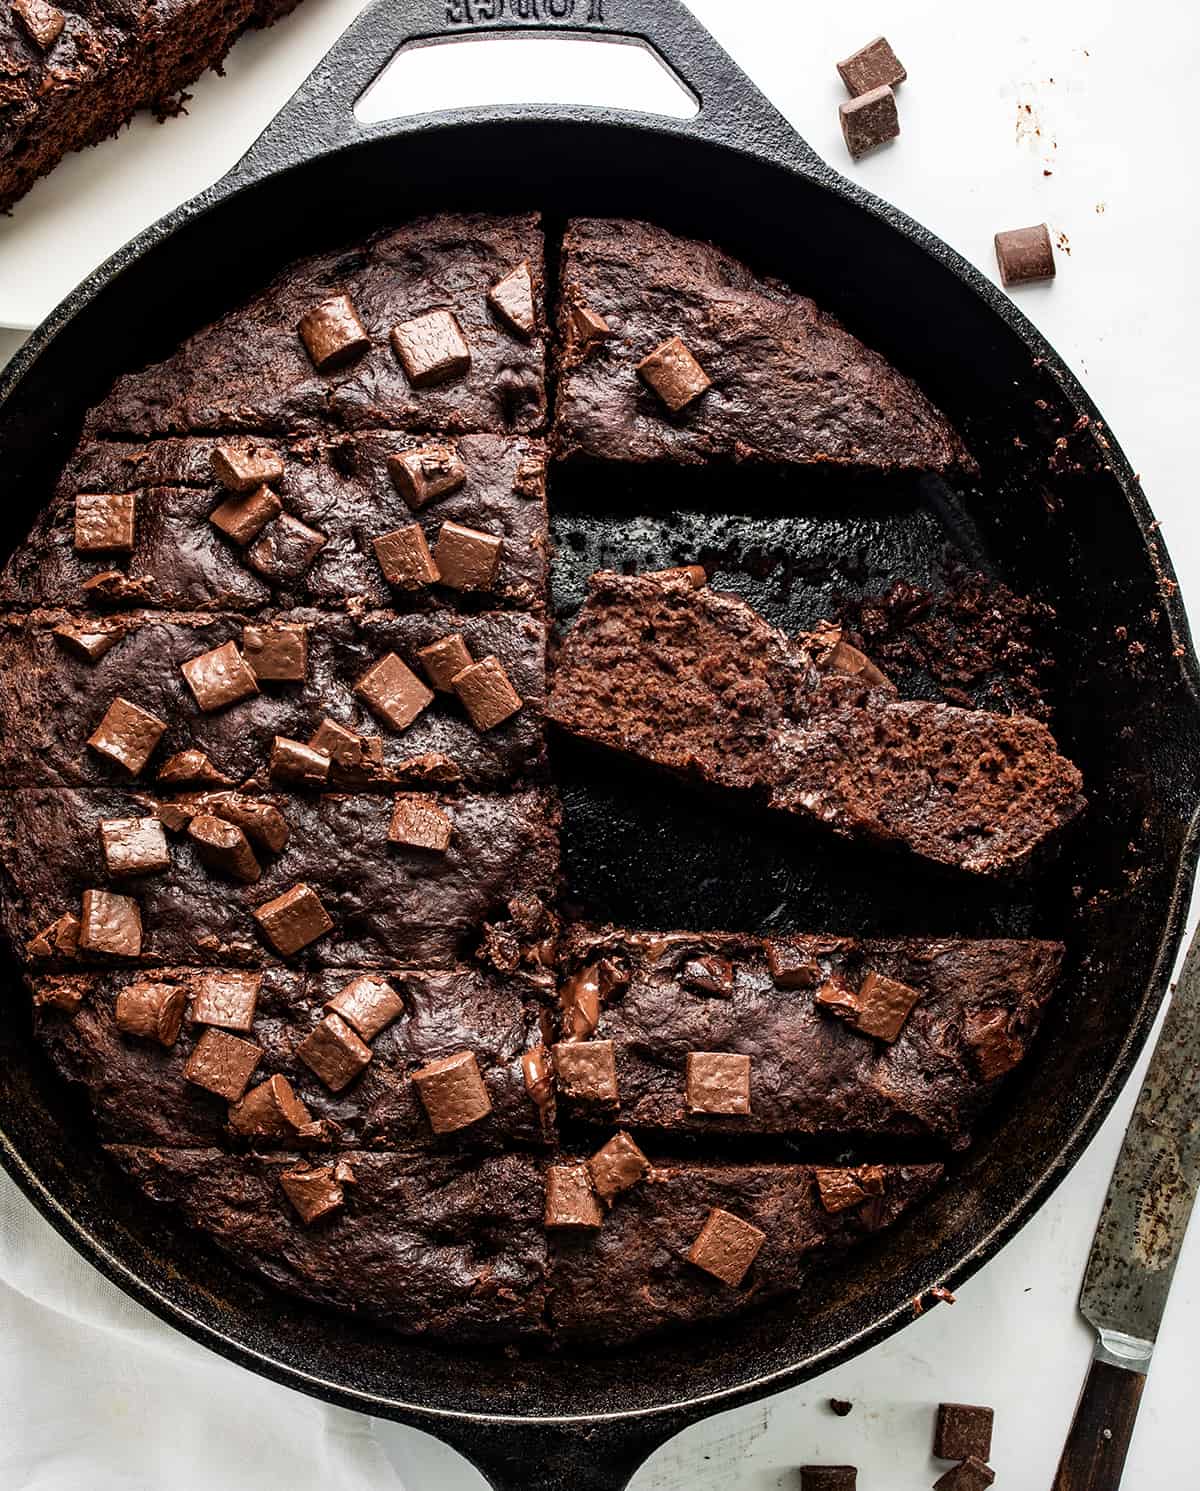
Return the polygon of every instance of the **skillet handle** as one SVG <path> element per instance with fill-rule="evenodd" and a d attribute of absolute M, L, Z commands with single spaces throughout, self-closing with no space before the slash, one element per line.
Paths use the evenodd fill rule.
<path fill-rule="evenodd" d="M 523 119 L 570 122 L 602 118 L 636 125 L 648 116 L 628 111 L 533 105 L 442 112 L 363 125 L 354 116 L 354 103 L 402 47 L 470 36 L 540 33 L 582 35 L 601 41 L 638 42 L 648 47 L 698 99 L 699 113 L 689 121 L 655 117 L 656 127 L 764 152 L 791 166 L 825 172 L 823 163 L 680 0 L 375 0 L 346 31 L 220 185 L 226 189 L 239 188 L 313 158 L 368 140 L 435 128 L 480 112 L 492 120 Z"/>
<path fill-rule="evenodd" d="M 495 1491 L 622 1491 L 653 1452 L 702 1415 L 684 1412 L 629 1419 L 601 1420 L 590 1423 L 569 1424 L 524 1420 L 501 1422 L 484 1418 L 422 1423 L 421 1427 L 455 1448 L 478 1468 Z"/>

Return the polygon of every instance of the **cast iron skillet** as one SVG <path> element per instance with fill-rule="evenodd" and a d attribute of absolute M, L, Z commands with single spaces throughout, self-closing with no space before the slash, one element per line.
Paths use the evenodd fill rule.
<path fill-rule="evenodd" d="M 912 1319 L 914 1295 L 967 1278 L 1030 1217 L 1078 1156 L 1114 1099 L 1148 1030 L 1172 968 L 1197 851 L 1198 672 L 1171 572 L 1135 476 L 1078 384 L 1008 300 L 927 231 L 835 175 L 790 128 L 676 0 L 379 0 L 348 32 L 231 175 L 148 231 L 91 277 L 34 335 L 0 384 L 0 449 L 6 537 L 18 542 L 76 436 L 84 410 L 120 371 L 150 362 L 296 255 L 440 205 L 639 215 L 719 242 L 807 290 L 919 379 L 964 430 L 983 467 L 980 482 L 956 489 L 919 481 L 904 495 L 797 475 L 784 484 L 796 518 L 782 538 L 750 478 L 662 489 L 661 504 L 695 511 L 667 519 L 642 487 L 558 478 L 559 583 L 567 607 L 595 562 L 643 564 L 692 544 L 722 551 L 716 580 L 738 587 L 785 622 L 811 619 L 838 586 L 932 577 L 947 544 L 979 568 L 1057 607 L 1058 737 L 1084 770 L 1091 808 L 1060 853 L 1014 884 L 986 887 L 762 825 L 728 823 L 658 789 L 560 754 L 568 811 L 565 858 L 584 909 L 640 925 L 787 924 L 812 930 L 1049 933 L 1069 942 L 1068 975 L 1039 1042 L 996 1116 L 932 1201 L 841 1267 L 815 1271 L 804 1295 L 724 1325 L 593 1357 L 574 1350 L 514 1355 L 428 1346 L 266 1290 L 149 1207 L 103 1166 L 86 1119 L 40 1060 L 14 961 L 5 962 L 7 1009 L 0 1023 L 0 1159 L 49 1221 L 108 1276 L 170 1323 L 247 1368 L 331 1401 L 420 1426 L 460 1448 L 499 1486 L 619 1488 L 653 1447 L 701 1416 L 803 1380 L 865 1349 Z M 475 109 L 359 128 L 350 106 L 403 42 L 477 31 L 513 31 L 535 25 L 643 41 L 694 90 L 701 112 L 690 123 L 574 108 Z"/>

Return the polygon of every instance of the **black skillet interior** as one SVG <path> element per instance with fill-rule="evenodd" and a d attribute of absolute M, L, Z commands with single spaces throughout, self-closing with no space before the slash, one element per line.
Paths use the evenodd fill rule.
<path fill-rule="evenodd" d="M 603 1355 L 463 1352 L 402 1340 L 345 1316 L 333 1317 L 265 1289 L 143 1203 L 102 1167 L 85 1118 L 46 1070 L 32 1041 L 16 963 L 5 963 L 6 1018 L 0 1022 L 0 1131 L 4 1161 L 65 1235 L 153 1309 L 232 1358 L 302 1389 L 429 1428 L 490 1462 L 533 1440 L 489 1440 L 488 1417 L 626 1415 L 687 1404 L 646 1431 L 643 1447 L 690 1416 L 824 1369 L 904 1323 L 914 1294 L 974 1270 L 1032 1211 L 1073 1160 L 1109 1106 L 1147 1030 L 1171 967 L 1193 862 L 1198 749 L 1195 662 L 1167 562 L 1133 475 L 1082 392 L 1010 304 L 924 231 L 852 189 L 821 165 L 675 0 L 608 0 L 593 22 L 651 38 L 704 101 L 693 125 L 582 110 L 475 110 L 359 131 L 333 109 L 358 93 L 406 36 L 435 36 L 462 15 L 515 28 L 530 7 L 479 0 L 385 0 L 357 24 L 231 179 L 148 234 L 60 309 L 11 370 L 0 415 L 6 544 L 19 543 L 92 402 L 118 372 L 153 360 L 295 256 L 437 207 L 543 208 L 553 226 L 573 213 L 641 216 L 707 238 L 805 290 L 921 382 L 965 432 L 983 475 L 952 490 L 936 480 L 888 483 L 798 473 L 768 482 L 746 472 L 620 478 L 564 469 L 554 476 L 557 599 L 568 614 L 589 570 L 601 564 L 636 568 L 709 557 L 717 585 L 738 590 L 790 629 L 825 615 L 836 597 L 878 593 L 894 579 L 938 586 L 950 557 L 1054 606 L 1055 733 L 1083 769 L 1091 807 L 1060 853 L 1012 883 L 984 884 L 720 810 L 567 748 L 556 752 L 568 810 L 565 850 L 573 897 L 585 911 L 641 926 L 767 926 L 850 932 L 1031 933 L 1066 937 L 1068 977 L 1035 1050 L 971 1152 L 953 1162 L 954 1183 L 846 1266 L 814 1271 L 802 1302 L 777 1303 L 722 1328 Z M 619 1453 L 577 1459 L 579 1484 L 616 1484 Z M 587 0 L 554 0 L 541 18 L 588 30 Z"/>

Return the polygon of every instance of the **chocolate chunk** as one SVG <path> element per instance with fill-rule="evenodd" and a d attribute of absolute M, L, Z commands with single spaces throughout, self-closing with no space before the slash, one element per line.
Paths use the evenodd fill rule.
<path fill-rule="evenodd" d="M 238 1135 L 286 1140 L 295 1138 L 313 1121 L 309 1110 L 297 1097 L 287 1078 L 277 1073 L 249 1091 L 241 1100 L 230 1107 L 228 1117 L 230 1126 Z"/>
<path fill-rule="evenodd" d="M 307 626 L 300 624 L 275 623 L 267 625 L 246 625 L 243 629 L 242 655 L 258 681 L 285 682 L 303 682 L 307 674 Z"/>
<path fill-rule="evenodd" d="M 972 1457 L 986 1463 L 990 1458 L 994 1419 L 994 1411 L 991 1407 L 956 1403 L 941 1403 L 938 1407 L 936 1420 L 933 1451 L 935 1457 L 948 1460 L 966 1460 Z"/>
<path fill-rule="evenodd" d="M 894 93 L 889 86 L 881 86 L 839 105 L 839 116 L 843 135 L 848 151 L 855 160 L 900 135 L 900 129 Z"/>
<path fill-rule="evenodd" d="M 167 727 L 166 723 L 122 697 L 117 696 L 86 743 L 91 749 L 122 766 L 134 776 L 144 768 Z"/>
<path fill-rule="evenodd" d="M 442 584 L 461 591 L 488 590 L 494 585 L 503 546 L 503 538 L 448 521 L 442 524 L 435 546 L 433 560 Z"/>
<path fill-rule="evenodd" d="M 531 268 L 528 260 L 523 260 L 519 265 L 490 287 L 487 298 L 490 305 L 503 322 L 520 337 L 531 338 L 536 328 L 536 319 Z"/>
<path fill-rule="evenodd" d="M 856 1169 L 818 1167 L 814 1172 L 821 1203 L 827 1212 L 834 1214 L 862 1204 L 868 1197 L 883 1195 L 885 1174 L 881 1166 L 863 1166 Z"/>
<path fill-rule="evenodd" d="M 410 847 L 444 853 L 449 847 L 453 833 L 452 821 L 432 797 L 413 794 L 398 796 L 395 800 L 388 836 L 389 842 L 400 844 Z"/>
<path fill-rule="evenodd" d="M 733 1053 L 693 1052 L 686 1054 L 686 1099 L 688 1112 L 730 1115 L 750 1114 L 750 1080 L 751 1060 L 749 1056 Z"/>
<path fill-rule="evenodd" d="M 582 1165 L 552 1165 L 547 1167 L 544 1224 L 547 1228 L 595 1230 L 603 1224 L 603 1211 L 592 1188 L 587 1168 Z"/>
<path fill-rule="evenodd" d="M 194 846 L 197 856 L 209 869 L 244 883 L 255 883 L 261 876 L 261 868 L 245 833 L 239 826 L 213 814 L 201 813 L 192 817 L 187 827 L 187 833 Z"/>
<path fill-rule="evenodd" d="M 323 372 L 346 365 L 370 347 L 370 340 L 349 296 L 341 294 L 330 298 L 305 313 L 298 325 L 299 334 L 315 367 Z"/>
<path fill-rule="evenodd" d="M 378 976 L 362 975 L 343 986 L 324 1006 L 352 1027 L 364 1041 L 371 1041 L 403 1013 L 403 1001 L 387 981 Z"/>
<path fill-rule="evenodd" d="M 353 1173 L 339 1175 L 339 1168 L 349 1172 L 349 1166 L 337 1165 L 320 1166 L 302 1165 L 280 1173 L 280 1185 L 303 1222 L 308 1225 L 342 1208 L 344 1204 L 343 1182 L 353 1179 Z"/>
<path fill-rule="evenodd" d="M 363 1071 L 371 1059 L 371 1050 L 351 1027 L 335 1013 L 329 1013 L 296 1048 L 295 1053 L 332 1092 L 340 1092 Z"/>
<path fill-rule="evenodd" d="M 987 1010 L 974 1010 L 968 1013 L 964 1022 L 964 1038 L 973 1055 L 981 1077 L 986 1081 L 994 1080 L 1011 1070 L 1023 1059 L 1025 1052 L 1024 1041 L 1010 1032 L 1009 1015 L 1006 1010 L 1000 1008 Z"/>
<path fill-rule="evenodd" d="M 614 1047 L 612 1041 L 569 1041 L 557 1043 L 552 1050 L 558 1091 L 561 1095 L 582 1102 L 597 1104 L 616 1104 L 619 1099 Z"/>
<path fill-rule="evenodd" d="M 209 1027 L 201 1035 L 184 1068 L 184 1079 L 232 1103 L 241 1099 L 252 1076 L 264 1054 L 261 1047 L 222 1030 Z"/>
<path fill-rule="evenodd" d="M 434 696 L 395 653 L 388 653 L 370 668 L 356 683 L 355 692 L 384 722 L 397 732 L 404 731 L 433 700 Z"/>
<path fill-rule="evenodd" d="M 764 943 L 769 972 L 776 986 L 783 989 L 816 988 L 822 977 L 820 965 L 810 956 L 802 954 L 790 943 L 767 939 Z"/>
<path fill-rule="evenodd" d="M 628 981 L 627 976 L 612 960 L 603 958 L 578 971 L 560 985 L 558 996 L 563 1015 L 564 1036 L 573 1040 L 586 1040 L 597 1029 L 601 1002 L 612 991 Z"/>
<path fill-rule="evenodd" d="M 117 994 L 114 1016 L 116 1025 L 123 1033 L 154 1041 L 166 1048 L 174 1046 L 181 1027 L 187 1000 L 186 991 L 180 986 L 157 981 L 139 980 L 122 987 Z"/>
<path fill-rule="evenodd" d="M 429 550 L 423 531 L 417 523 L 382 535 L 373 540 L 373 547 L 382 572 L 389 583 L 405 591 L 416 591 L 439 581 L 439 568 Z"/>
<path fill-rule="evenodd" d="M 95 574 L 81 585 L 86 600 L 109 604 L 134 605 L 150 604 L 153 599 L 154 579 L 146 577 L 131 577 L 115 569 Z"/>
<path fill-rule="evenodd" d="M 135 494 L 121 494 L 81 493 L 76 497 L 75 514 L 74 547 L 78 552 L 131 552 L 134 546 L 136 498 Z"/>
<path fill-rule="evenodd" d="M 143 938 L 139 902 L 129 897 L 102 890 L 90 889 L 83 892 L 78 946 L 81 951 L 120 957 L 139 957 Z"/>
<path fill-rule="evenodd" d="M 450 788 L 461 784 L 462 774 L 458 766 L 449 758 L 438 752 L 430 752 L 400 760 L 392 769 L 390 779 L 398 783 L 435 786 Z"/>
<path fill-rule="evenodd" d="M 261 974 L 229 970 L 215 970 L 202 973 L 195 980 L 190 1019 L 192 1023 L 219 1027 L 245 1033 L 252 1029 L 261 983 Z"/>
<path fill-rule="evenodd" d="M 382 743 L 379 737 L 365 737 L 326 717 L 308 742 L 311 748 L 330 756 L 332 774 L 339 779 L 357 782 L 368 780 L 381 774 L 383 767 Z"/>
<path fill-rule="evenodd" d="M 265 484 L 246 494 L 231 496 L 218 505 L 209 515 L 209 521 L 236 544 L 244 548 L 257 537 L 266 525 L 280 515 L 283 506 L 277 494 Z"/>
<path fill-rule="evenodd" d="M 280 736 L 274 736 L 269 765 L 271 777 L 299 786 L 316 788 L 328 782 L 332 761 L 328 755 L 301 742 Z"/>
<path fill-rule="evenodd" d="M 50 1008 L 73 1018 L 82 1006 L 86 987 L 83 979 L 75 976 L 52 976 L 40 979 L 33 993 L 33 1004 L 35 1008 Z"/>
<path fill-rule="evenodd" d="M 555 1105 L 555 1096 L 553 1082 L 553 1071 L 546 1047 L 541 1043 L 522 1054 L 522 1073 L 526 1091 L 542 1115 L 552 1117 Z M 521 961 L 518 956 L 515 966 Z"/>
<path fill-rule="evenodd" d="M 643 578 L 664 582 L 682 581 L 694 590 L 703 589 L 708 583 L 708 573 L 700 564 L 674 567 L 661 570 L 644 572 Z"/>
<path fill-rule="evenodd" d="M 308 526 L 288 513 L 284 513 L 265 529 L 247 553 L 247 562 L 254 570 L 268 579 L 278 582 L 297 580 L 308 570 L 328 541 L 325 534 Z"/>
<path fill-rule="evenodd" d="M 284 473 L 283 461 L 275 450 L 250 442 L 214 446 L 210 459 L 213 471 L 224 488 L 236 493 L 252 493 L 262 486 L 280 482 Z"/>
<path fill-rule="evenodd" d="M 297 952 L 333 929 L 333 923 L 316 893 L 306 883 L 300 882 L 285 892 L 254 910 L 253 914 L 269 940 L 280 954 L 289 955 Z"/>
<path fill-rule="evenodd" d="M 62 33 L 65 23 L 65 14 L 46 0 L 12 0 L 12 10 L 19 20 L 31 40 L 43 51 L 47 50 Z"/>
<path fill-rule="evenodd" d="M 765 1240 L 765 1233 L 755 1226 L 720 1208 L 712 1208 L 688 1255 L 688 1260 L 731 1287 L 740 1285 Z"/>
<path fill-rule="evenodd" d="M 571 349 L 581 355 L 586 355 L 593 345 L 613 334 L 606 319 L 576 297 L 569 306 L 567 328 Z"/>
<path fill-rule="evenodd" d="M 995 1481 L 995 1474 L 988 1466 L 976 1458 L 968 1458 L 942 1475 L 934 1484 L 934 1491 L 985 1491 Z"/>
<path fill-rule="evenodd" d="M 258 693 L 257 681 L 234 642 L 230 641 L 180 665 L 186 681 L 200 709 L 209 712 L 226 707 Z"/>
<path fill-rule="evenodd" d="M 1056 276 L 1056 266 L 1048 226 L 1043 223 L 1024 228 L 996 233 L 994 241 L 997 261 L 1003 286 L 1047 279 Z"/>
<path fill-rule="evenodd" d="M 838 1465 L 828 1465 L 816 1466 L 811 1465 L 800 1467 L 800 1491 L 857 1491 L 857 1468 L 852 1466 Z"/>
<path fill-rule="evenodd" d="M 56 956 L 72 958 L 77 956 L 81 924 L 78 916 L 69 912 L 63 914 L 25 943 L 25 951 L 30 958 L 48 958 Z"/>
<path fill-rule="evenodd" d="M 711 380 L 679 336 L 672 336 L 657 347 L 637 364 L 636 371 L 671 413 L 677 413 L 705 392 L 711 385 Z"/>
<path fill-rule="evenodd" d="M 467 710 L 476 729 L 485 732 L 503 723 L 521 709 L 523 702 L 513 687 L 499 659 L 492 654 L 460 671 L 452 680 L 454 690 Z"/>
<path fill-rule="evenodd" d="M 837 69 L 848 91 L 854 98 L 884 86 L 894 87 L 906 80 L 906 71 L 897 58 L 886 38 L 880 36 L 837 64 Z"/>
<path fill-rule="evenodd" d="M 103 658 L 124 635 L 124 628 L 118 625 L 62 623 L 54 628 L 54 636 L 65 651 L 82 660 L 93 664 Z"/>
<path fill-rule="evenodd" d="M 102 820 L 99 826 L 102 846 L 108 871 L 114 876 L 142 875 L 159 872 L 169 868 L 170 856 L 162 824 L 156 817 Z"/>
<path fill-rule="evenodd" d="M 252 842 L 271 853 L 280 853 L 287 844 L 289 833 L 287 822 L 280 810 L 272 804 L 234 793 L 213 793 L 204 795 L 200 811 L 209 813 L 240 828 Z"/>
<path fill-rule="evenodd" d="M 451 633 L 418 650 L 417 654 L 427 678 L 436 691 L 453 694 L 452 681 L 457 674 L 470 667 L 473 661 L 462 634 Z"/>
<path fill-rule="evenodd" d="M 832 1398 L 829 1401 L 830 1410 L 838 1417 L 846 1417 L 852 1412 L 854 1404 L 851 1401 Z"/>
<path fill-rule="evenodd" d="M 440 309 L 395 326 L 391 330 L 391 343 L 409 381 L 416 388 L 434 386 L 466 373 L 472 364 L 470 350 L 454 317 L 448 310 Z"/>
<path fill-rule="evenodd" d="M 889 1043 L 897 1039 L 912 1008 L 920 997 L 920 991 L 873 971 L 868 971 L 857 993 L 858 1015 L 854 1027 L 863 1033 Z"/>
<path fill-rule="evenodd" d="M 732 997 L 735 986 L 734 970 L 729 960 L 715 955 L 705 955 L 685 962 L 682 972 L 682 981 L 691 988 L 726 998 Z"/>
<path fill-rule="evenodd" d="M 596 1194 L 607 1203 L 611 1203 L 615 1197 L 640 1181 L 649 1173 L 650 1163 L 632 1138 L 625 1131 L 620 1131 L 586 1162 L 589 1177 Z"/>
<path fill-rule="evenodd" d="M 466 467 L 454 447 L 443 445 L 426 445 L 387 457 L 387 467 L 393 483 L 412 511 L 418 511 L 435 499 L 458 490 L 466 481 Z"/>
<path fill-rule="evenodd" d="M 455 1132 L 484 1118 L 491 1110 L 491 1103 L 473 1051 L 464 1050 L 429 1063 L 413 1073 L 413 1079 L 434 1132 L 440 1134 Z"/>
<path fill-rule="evenodd" d="M 193 747 L 172 755 L 157 771 L 157 781 L 169 785 L 190 785 L 199 784 L 219 786 L 229 784 L 232 780 L 216 768 L 207 753 Z"/>

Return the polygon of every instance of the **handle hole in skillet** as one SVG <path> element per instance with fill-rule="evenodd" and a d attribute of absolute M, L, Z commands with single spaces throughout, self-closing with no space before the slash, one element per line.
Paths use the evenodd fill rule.
<path fill-rule="evenodd" d="M 356 102 L 354 113 L 360 124 L 379 123 L 399 117 L 484 105 L 533 104 L 625 109 L 681 119 L 694 118 L 700 110 L 697 98 L 651 49 L 630 38 L 522 36 L 460 37 L 446 41 L 415 43 L 400 50 Z"/>

